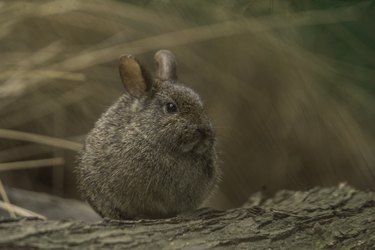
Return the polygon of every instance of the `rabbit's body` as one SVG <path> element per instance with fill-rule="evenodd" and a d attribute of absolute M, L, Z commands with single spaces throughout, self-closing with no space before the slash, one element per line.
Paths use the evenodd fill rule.
<path fill-rule="evenodd" d="M 77 170 L 79 187 L 84 196 L 97 212 L 103 216 L 116 219 L 137 218 L 158 218 L 170 216 L 196 208 L 207 198 L 214 189 L 218 181 L 219 171 L 215 164 L 216 158 L 214 146 L 214 133 L 210 122 L 204 111 L 200 97 L 192 90 L 179 83 L 174 79 L 155 79 L 139 93 L 135 93 L 128 89 L 126 78 L 124 84 L 129 91 L 122 96 L 103 114 L 87 137 Z M 124 67 L 131 68 L 135 62 L 126 62 Z M 123 74 L 134 76 L 132 71 Z M 146 76 L 142 75 L 146 82 Z"/>

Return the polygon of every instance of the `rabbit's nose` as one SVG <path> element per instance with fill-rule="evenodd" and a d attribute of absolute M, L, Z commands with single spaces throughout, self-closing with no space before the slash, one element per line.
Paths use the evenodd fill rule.
<path fill-rule="evenodd" d="M 212 133 L 211 129 L 209 127 L 205 126 L 198 126 L 196 130 L 200 137 L 200 138 L 202 141 L 207 139 Z"/>

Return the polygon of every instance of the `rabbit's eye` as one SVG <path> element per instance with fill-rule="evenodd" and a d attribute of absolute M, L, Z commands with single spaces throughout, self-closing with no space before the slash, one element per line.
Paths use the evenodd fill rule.
<path fill-rule="evenodd" d="M 177 107 L 174 103 L 168 102 L 170 103 L 167 103 L 165 107 L 167 112 L 169 113 L 173 113 L 177 112 Z"/>

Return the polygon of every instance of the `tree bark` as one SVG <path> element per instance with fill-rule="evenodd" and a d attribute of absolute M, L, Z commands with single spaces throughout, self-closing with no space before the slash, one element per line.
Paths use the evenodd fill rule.
<path fill-rule="evenodd" d="M 0 224 L 0 249 L 7 249 L 145 249 L 205 249 L 209 248 L 264 249 L 325 249 L 329 248 L 338 249 L 375 249 L 375 193 L 359 191 L 343 184 L 336 187 L 328 188 L 315 188 L 306 192 L 294 191 L 279 191 L 274 198 L 262 201 L 261 196 L 257 195 L 252 196 L 244 207 L 225 211 L 220 211 L 204 208 L 169 219 L 153 220 L 119 221 L 104 220 L 96 223 L 77 221 L 57 221 L 28 218 L 14 219 L 1 219 Z"/>

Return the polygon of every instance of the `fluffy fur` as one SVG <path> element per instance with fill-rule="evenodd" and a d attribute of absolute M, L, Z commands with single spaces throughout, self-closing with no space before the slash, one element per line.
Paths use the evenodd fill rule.
<path fill-rule="evenodd" d="M 215 133 L 208 117 L 204 110 L 201 99 L 193 90 L 174 80 L 165 80 L 155 79 L 150 82 L 151 88 L 139 97 L 135 97 L 127 92 L 118 99 L 101 117 L 96 123 L 94 129 L 88 134 L 76 169 L 79 188 L 83 196 L 101 216 L 116 219 L 149 218 L 159 218 L 173 216 L 179 213 L 197 208 L 204 201 L 208 198 L 217 185 L 220 173 L 216 164 L 215 141 Z M 177 112 L 169 113 L 166 106 L 169 102 L 177 105 Z"/>

